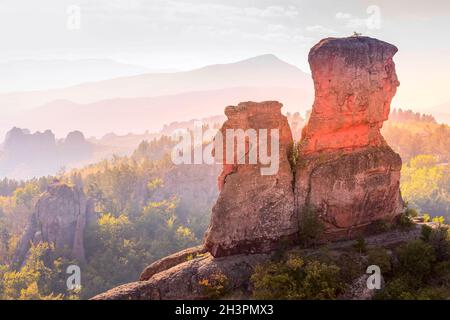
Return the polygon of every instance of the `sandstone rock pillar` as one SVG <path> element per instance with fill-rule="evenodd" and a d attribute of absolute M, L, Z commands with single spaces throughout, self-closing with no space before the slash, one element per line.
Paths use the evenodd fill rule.
<path fill-rule="evenodd" d="M 281 114 L 282 103 L 271 101 L 261 103 L 249 102 L 241 103 L 237 106 L 230 106 L 226 108 L 225 113 L 228 119 L 223 125 L 220 131 L 223 139 L 223 171 L 219 178 L 220 195 L 212 211 L 211 222 L 205 238 L 205 246 L 214 257 L 243 253 L 251 253 L 266 252 L 274 249 L 285 241 L 295 238 L 298 230 L 298 220 L 294 209 L 293 176 L 289 160 L 289 156 L 293 143 L 290 129 L 286 117 Z M 258 140 L 257 145 L 252 144 L 250 134 L 245 137 L 246 149 L 246 160 L 244 164 L 226 161 L 226 151 L 227 147 L 226 134 L 229 129 L 245 131 L 249 129 L 256 130 L 259 138 L 262 133 L 261 129 L 266 129 L 268 137 L 272 129 L 277 129 L 279 133 L 279 161 L 278 170 L 273 174 L 263 175 L 260 168 L 267 167 L 259 161 L 255 164 L 249 164 L 249 154 L 253 151 L 258 151 L 262 148 Z M 232 147 L 233 157 L 237 161 L 236 149 Z M 273 142 L 269 139 L 268 151 Z"/>
<path fill-rule="evenodd" d="M 403 203 L 399 189 L 401 159 L 386 143 L 380 132 L 383 122 L 388 119 L 391 101 L 399 84 L 395 70 L 393 57 L 397 50 L 396 46 L 368 37 L 355 36 L 346 38 L 328 38 L 321 41 L 312 48 L 309 54 L 309 61 L 315 88 L 315 99 L 309 122 L 303 130 L 299 150 L 300 157 L 297 165 L 295 190 L 297 208 L 300 214 L 307 206 L 316 210 L 325 223 L 327 239 L 336 239 L 352 237 L 376 221 L 384 219 L 392 220 L 403 210 Z"/>

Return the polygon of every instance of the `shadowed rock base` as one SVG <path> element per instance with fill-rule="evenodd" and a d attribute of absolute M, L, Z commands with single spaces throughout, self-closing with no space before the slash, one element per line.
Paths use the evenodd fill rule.
<path fill-rule="evenodd" d="M 401 166 L 401 158 L 387 146 L 382 148 L 370 147 L 347 154 L 337 152 L 310 156 L 302 159 L 297 172 L 296 194 L 300 213 L 307 207 L 315 209 L 325 224 L 324 240 L 332 240 L 354 238 L 367 232 L 372 224 L 380 220 L 391 221 L 403 210 L 403 203 L 399 189 L 399 182 Z"/>

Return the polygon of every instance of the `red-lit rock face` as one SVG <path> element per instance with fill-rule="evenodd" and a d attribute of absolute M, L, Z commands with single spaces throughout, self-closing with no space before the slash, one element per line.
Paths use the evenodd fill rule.
<path fill-rule="evenodd" d="M 309 122 L 302 132 L 302 154 L 308 154 L 314 152 L 341 150 L 349 150 L 369 146 L 381 146 L 385 144 L 380 132 L 381 124 L 388 119 L 391 101 L 399 84 L 392 59 L 397 50 L 395 46 L 382 41 L 366 37 L 351 37 L 337 39 L 331 38 L 322 40 L 312 48 L 309 54 L 309 61 L 315 88 L 315 100 Z"/>
<path fill-rule="evenodd" d="M 297 166 L 295 191 L 296 197 L 296 207 L 300 214 L 306 208 L 312 208 L 318 213 L 325 224 L 325 237 L 330 240 L 354 237 L 362 232 L 373 223 L 380 220 L 393 220 L 403 209 L 403 203 L 399 189 L 401 158 L 386 143 L 380 132 L 381 125 L 388 119 L 391 101 L 399 84 L 392 59 L 397 50 L 395 46 L 375 39 L 364 37 L 352 37 L 339 39 L 324 39 L 311 49 L 309 59 L 315 86 L 315 100 L 309 122 L 302 132 L 302 138 L 299 149 L 300 159 Z"/>

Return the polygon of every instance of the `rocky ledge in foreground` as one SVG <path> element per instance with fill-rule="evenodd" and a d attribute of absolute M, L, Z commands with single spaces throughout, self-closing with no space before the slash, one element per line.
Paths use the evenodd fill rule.
<path fill-rule="evenodd" d="M 143 280 L 119 286 L 92 298 L 94 300 L 196 300 L 218 298 L 214 289 L 223 287 L 222 291 L 228 294 L 227 298 L 245 299 L 250 298 L 252 289 L 250 278 L 254 271 L 255 266 L 272 260 L 277 253 L 255 254 L 243 254 L 219 258 L 215 258 L 200 246 L 185 250 L 184 260 L 180 258 L 180 252 L 155 262 L 153 266 L 160 266 L 164 265 L 167 269 L 149 270 L 148 279 L 144 275 Z M 393 247 L 420 237 L 420 225 L 409 231 L 393 231 L 365 238 L 366 245 Z M 340 254 L 353 247 L 355 241 L 342 241 L 328 244 L 325 249 Z M 304 256 L 313 255 L 320 252 L 321 248 L 311 249 L 303 249 L 299 247 L 295 247 L 285 250 L 284 254 L 300 253 Z M 352 296 L 353 299 L 360 299 L 365 297 L 359 296 Z M 153 270 L 157 272 L 152 274 Z"/>

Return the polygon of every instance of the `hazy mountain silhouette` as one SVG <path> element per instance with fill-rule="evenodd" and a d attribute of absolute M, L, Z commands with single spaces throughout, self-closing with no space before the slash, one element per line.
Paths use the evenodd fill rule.
<path fill-rule="evenodd" d="M 103 80 L 120 77 L 148 73 L 150 70 L 144 67 L 121 63 L 112 60 L 102 59 L 83 59 L 75 60 L 48 59 L 44 60 L 16 60 L 0 63 L 0 89 L 2 93 L 27 90 L 45 90 L 70 86 L 77 85 L 81 83 Z"/>
<path fill-rule="evenodd" d="M 80 130 L 87 135 L 101 135 L 113 131 L 117 133 L 138 132 L 160 129 L 162 124 L 174 121 L 181 121 L 221 114 L 225 106 L 243 101 L 278 100 L 285 104 L 284 110 L 289 108 L 293 111 L 309 109 L 312 101 L 313 88 L 310 76 L 294 66 L 284 62 L 273 55 L 265 55 L 229 64 L 214 65 L 186 72 L 166 73 L 154 73 L 90 83 L 63 89 L 0 95 L 0 104 L 34 110 L 21 113 L 13 124 L 37 130 L 50 128 L 60 135 L 72 130 Z"/>
<path fill-rule="evenodd" d="M 212 115 L 222 114 L 224 109 L 228 105 L 234 105 L 242 101 L 249 101 L 280 100 L 287 106 L 299 110 L 303 107 L 307 108 L 309 104 L 299 105 L 298 101 L 309 101 L 308 93 L 297 88 L 259 87 L 239 87 L 216 90 L 191 92 L 175 95 L 144 98 L 120 98 L 100 101 L 89 104 L 79 104 L 68 101 L 55 101 L 31 111 L 20 119 L 19 125 L 41 130 L 49 127 L 59 133 L 79 129 L 87 135 L 101 136 L 108 131 L 123 134 L 130 132 L 138 133 L 148 130 L 155 131 L 161 128 L 162 124 L 174 121 L 183 121 L 189 119 L 206 117 Z"/>
<path fill-rule="evenodd" d="M 19 92 L 0 95 L 0 104 L 17 110 L 32 108 L 56 100 L 67 100 L 77 103 L 91 103 L 95 101 L 113 98 L 148 97 L 179 94 L 184 92 L 214 90 L 232 87 L 250 86 L 255 87 L 301 87 L 306 84 L 312 90 L 311 77 L 296 67 L 285 62 L 272 55 L 264 55 L 229 64 L 213 65 L 190 71 L 170 73 L 151 73 L 128 77 L 123 77 L 109 80 L 85 83 L 78 85 L 60 89 L 41 91 Z"/>

